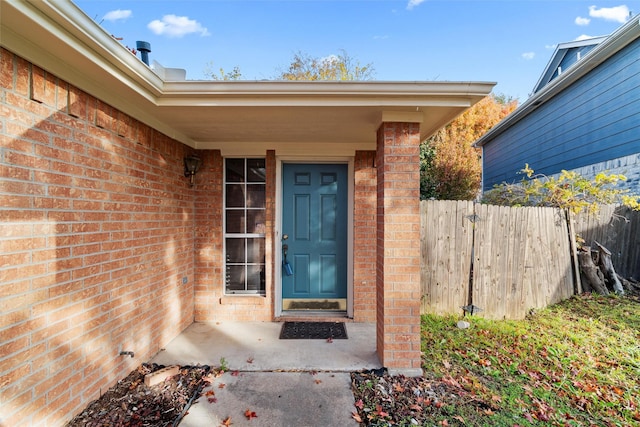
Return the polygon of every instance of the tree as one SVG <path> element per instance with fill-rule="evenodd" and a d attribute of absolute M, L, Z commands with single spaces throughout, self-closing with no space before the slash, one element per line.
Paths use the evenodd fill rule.
<path fill-rule="evenodd" d="M 374 72 L 373 64 L 360 65 L 359 61 L 351 56 L 345 51 L 341 50 L 339 55 L 333 55 L 318 58 L 312 57 L 305 53 L 299 51 L 295 53 L 290 64 L 287 69 L 283 70 L 276 76 L 276 80 L 330 81 L 372 80 Z"/>
<path fill-rule="evenodd" d="M 205 76 L 210 78 L 213 80 L 221 80 L 225 81 L 234 80 L 242 80 L 242 74 L 238 66 L 233 67 L 232 72 L 225 72 L 222 67 L 216 72 L 214 68 L 213 62 L 209 62 L 206 66 L 204 72 Z"/>
<path fill-rule="evenodd" d="M 492 94 L 479 102 L 421 144 L 421 199 L 427 199 L 472 200 L 479 194 L 481 179 L 481 166 L 479 149 L 472 147 L 472 143 L 480 137 L 510 113 L 517 107 L 517 101 L 502 95 L 496 95 Z"/>
<path fill-rule="evenodd" d="M 339 55 L 334 54 L 324 57 L 316 58 L 300 51 L 294 54 L 291 62 L 285 70 L 280 70 L 272 80 L 330 81 L 340 81 L 369 80 L 373 79 L 374 69 L 372 64 L 361 65 L 358 60 L 349 55 L 346 51 L 341 50 Z M 214 80 L 242 80 L 243 77 L 239 67 L 235 66 L 231 72 L 227 72 L 222 68 L 216 71 L 213 66 L 213 62 L 209 62 L 204 71 L 205 76 Z"/>
<path fill-rule="evenodd" d="M 617 187 L 618 183 L 626 180 L 625 175 L 600 173 L 591 179 L 585 177 L 576 172 L 562 170 L 558 177 L 550 177 L 540 174 L 535 174 L 534 170 L 527 163 L 521 172 L 525 177 L 518 183 L 511 184 L 505 183 L 496 186 L 482 197 L 484 203 L 513 206 L 537 206 L 556 207 L 569 210 L 574 213 L 586 211 L 591 212 L 597 212 L 599 204 L 621 204 L 640 211 L 640 196 L 631 194 L 628 190 Z"/>

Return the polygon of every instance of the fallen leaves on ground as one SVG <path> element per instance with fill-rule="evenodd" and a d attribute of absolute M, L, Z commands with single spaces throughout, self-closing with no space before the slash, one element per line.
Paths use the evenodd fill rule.
<path fill-rule="evenodd" d="M 589 427 L 640 426 L 640 377 L 637 372 L 640 365 L 640 299 L 635 294 L 622 297 L 583 294 L 538 311 L 519 321 L 494 321 L 477 317 L 469 317 L 470 329 L 461 330 L 456 327 L 457 317 L 422 315 L 423 378 L 390 377 L 384 369 L 352 373 L 352 389 L 355 398 L 352 418 L 362 426 L 440 426 L 509 427 L 526 426 Z"/>
<path fill-rule="evenodd" d="M 366 426 L 389 425 L 407 426 L 418 425 L 432 425 L 437 416 L 446 415 L 449 408 L 464 405 L 474 407 L 480 412 L 493 408 L 491 401 L 486 402 L 472 395 L 459 385 L 454 385 L 453 381 L 431 380 L 424 377 L 406 377 L 401 375 L 393 376 L 382 370 L 373 370 L 351 373 L 352 391 L 354 392 L 356 412 L 352 412 L 352 418 L 359 423 Z M 460 416 L 452 416 L 456 421 L 464 425 L 464 419 Z M 443 425 L 449 425 L 445 419 Z"/>
<path fill-rule="evenodd" d="M 68 423 L 66 427 L 107 426 L 158 426 L 171 425 L 177 420 L 183 417 L 191 403 L 201 395 L 203 387 L 208 383 L 207 377 L 211 370 L 210 366 L 187 366 L 181 367 L 179 373 L 154 386 L 149 387 L 144 384 L 144 376 L 165 367 L 155 364 L 143 364 L 133 371 L 125 378 L 112 387 L 98 399 L 89 404 L 84 410 Z"/>
<path fill-rule="evenodd" d="M 252 411 L 249 409 L 247 409 L 244 414 L 245 416 L 248 420 L 252 420 L 253 418 L 257 418 L 257 416 L 256 412 Z"/>

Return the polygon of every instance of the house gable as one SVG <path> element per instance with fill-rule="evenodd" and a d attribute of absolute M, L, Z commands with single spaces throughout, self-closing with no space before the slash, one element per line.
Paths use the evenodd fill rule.
<path fill-rule="evenodd" d="M 515 182 L 523 179 L 519 172 L 527 163 L 538 173 L 553 175 L 565 170 L 590 171 L 589 176 L 604 170 L 628 175 L 631 179 L 625 184 L 627 188 L 639 190 L 638 179 L 633 178 L 640 173 L 640 161 L 634 159 L 640 154 L 640 99 L 637 95 L 640 91 L 640 28 L 637 17 L 596 46 L 580 61 L 542 88 L 511 114 L 474 144 L 483 148 L 483 190 L 486 191 L 503 182 Z"/>
<path fill-rule="evenodd" d="M 533 90 L 533 94 L 539 92 L 542 88 L 568 70 L 572 66 L 582 59 L 588 53 L 607 37 L 596 37 L 583 40 L 559 44 L 556 49 L 543 73 Z"/>

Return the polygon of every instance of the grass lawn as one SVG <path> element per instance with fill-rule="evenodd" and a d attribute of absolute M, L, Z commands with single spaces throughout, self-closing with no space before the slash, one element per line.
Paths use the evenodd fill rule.
<path fill-rule="evenodd" d="M 353 388 L 358 410 L 353 416 L 361 425 L 486 426 L 640 426 L 640 299 L 630 297 L 580 295 L 536 313 L 521 321 L 490 321 L 477 316 L 465 317 L 471 324 L 470 329 L 457 329 L 456 324 L 459 318 L 428 315 L 422 316 L 422 345 L 424 378 L 414 379 L 369 373 L 353 374 Z"/>

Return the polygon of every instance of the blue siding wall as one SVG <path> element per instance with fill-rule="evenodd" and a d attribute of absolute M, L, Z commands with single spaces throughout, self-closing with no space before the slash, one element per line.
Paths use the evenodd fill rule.
<path fill-rule="evenodd" d="M 537 173 L 552 175 L 564 169 L 571 170 L 634 154 L 640 153 L 640 38 L 636 40 L 602 64 L 542 105 L 494 139 L 486 143 L 483 148 L 483 176 L 484 190 L 490 190 L 496 183 L 520 181 L 523 177 L 517 173 L 528 163 Z"/>

